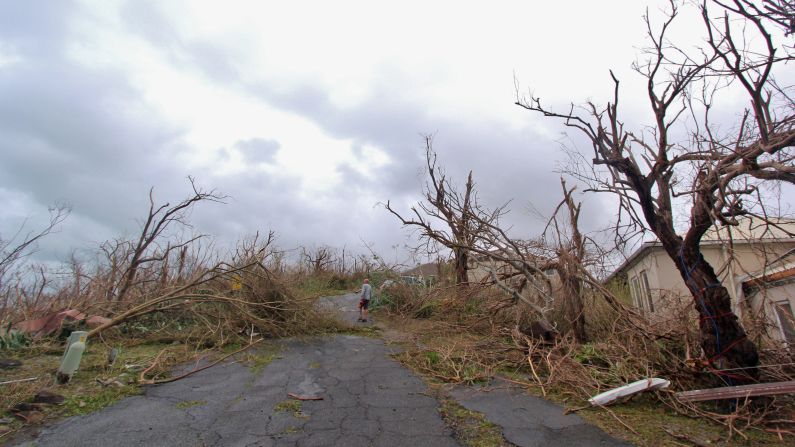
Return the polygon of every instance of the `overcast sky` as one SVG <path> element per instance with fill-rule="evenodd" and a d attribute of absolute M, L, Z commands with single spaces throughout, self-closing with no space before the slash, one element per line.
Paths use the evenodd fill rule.
<path fill-rule="evenodd" d="M 541 226 L 530 207 L 549 212 L 559 199 L 560 125 L 516 107 L 515 79 L 523 91 L 530 89 L 554 105 L 589 100 L 605 102 L 612 92 L 608 72 L 611 68 L 630 88 L 641 80 L 629 68 L 644 42 L 643 12 L 668 2 L 608 1 L 383 2 L 338 0 L 332 2 L 198 1 L 0 1 L 0 234 L 7 237 L 27 218 L 33 227 L 47 216 L 47 207 L 60 200 L 72 204 L 73 212 L 57 234 L 43 244 L 43 252 L 65 258 L 71 249 L 90 247 L 103 240 L 134 233 L 146 211 L 148 190 L 153 187 L 157 201 L 173 201 L 187 196 L 189 174 L 203 187 L 229 195 L 227 205 L 203 204 L 191 217 L 196 229 L 226 242 L 257 231 L 276 230 L 281 247 L 328 244 L 356 249 L 364 240 L 387 252 L 406 242 L 405 231 L 378 203 L 390 200 L 404 211 L 418 200 L 422 185 L 423 134 L 434 134 L 440 163 L 460 182 L 472 168 L 483 202 L 492 206 L 513 199 L 511 221 L 529 236 Z M 612 211 L 591 200 L 583 211 L 590 226 L 609 220 Z M 641 110 L 643 96 L 627 94 L 625 108 Z"/>

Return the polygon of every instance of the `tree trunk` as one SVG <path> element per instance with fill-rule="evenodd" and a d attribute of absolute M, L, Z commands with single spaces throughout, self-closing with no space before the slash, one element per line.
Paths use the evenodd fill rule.
<path fill-rule="evenodd" d="M 468 252 L 463 249 L 456 249 L 455 252 L 456 285 L 468 286 Z"/>
<path fill-rule="evenodd" d="M 577 342 L 580 343 L 587 343 L 586 323 L 581 292 L 581 284 L 579 279 L 564 268 L 558 271 L 561 280 L 563 295 L 565 302 L 566 317 L 571 325 L 571 329 Z"/>
<path fill-rule="evenodd" d="M 710 364 L 714 365 L 719 369 L 747 368 L 721 375 L 729 385 L 752 381 L 758 378 L 759 374 L 758 368 L 759 360 L 758 352 L 754 343 L 749 340 L 737 317 L 732 310 L 730 293 L 721 283 L 710 264 L 706 261 L 697 249 L 689 250 L 685 248 L 675 255 L 671 255 L 672 259 L 678 259 L 677 266 L 681 276 L 688 287 L 694 299 L 695 308 L 699 314 L 699 325 L 702 348 Z"/>

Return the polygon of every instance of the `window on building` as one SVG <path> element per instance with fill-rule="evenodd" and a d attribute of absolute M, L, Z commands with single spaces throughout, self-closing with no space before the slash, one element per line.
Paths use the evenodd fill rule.
<path fill-rule="evenodd" d="M 642 270 L 639 275 L 641 279 L 641 283 L 643 299 L 648 305 L 647 309 L 651 312 L 655 311 L 651 292 L 650 290 L 648 278 L 646 270 Z"/>
<path fill-rule="evenodd" d="M 639 281 L 637 276 L 634 276 L 630 282 L 630 290 L 632 298 L 636 305 L 639 309 L 644 310 L 644 306 L 643 301 L 639 292 Z"/>
<path fill-rule="evenodd" d="M 780 329 L 785 341 L 790 344 L 795 344 L 795 319 L 789 300 L 774 302 L 772 305 Z"/>

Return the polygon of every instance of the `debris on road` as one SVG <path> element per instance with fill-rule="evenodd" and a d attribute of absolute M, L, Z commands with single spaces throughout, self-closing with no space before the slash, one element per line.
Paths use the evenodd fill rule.
<path fill-rule="evenodd" d="M 791 394 L 795 393 L 795 381 L 787 381 L 783 382 L 777 382 L 746 385 L 716 388 L 679 392 L 674 395 L 680 402 L 693 402 L 709 400 L 717 400 L 739 398 L 744 398 L 756 396 L 766 396 L 786 394 Z"/>
<path fill-rule="evenodd" d="M 89 316 L 75 309 L 69 309 L 51 313 L 41 318 L 33 320 L 28 320 L 17 323 L 14 328 L 21 332 L 30 334 L 35 338 L 50 335 L 61 329 L 64 323 L 75 323 L 84 322 L 91 327 L 97 327 L 110 322 L 109 318 L 95 315 Z"/>
<path fill-rule="evenodd" d="M 670 384 L 668 380 L 657 378 L 649 378 L 640 380 L 602 393 L 592 397 L 587 401 L 593 406 L 606 406 L 614 403 L 620 400 L 645 391 L 649 391 L 663 388 L 667 388 Z"/>
<path fill-rule="evenodd" d="M 299 395 L 292 393 L 288 393 L 288 397 L 301 401 L 316 401 L 325 399 L 321 396 L 311 395 Z"/>
<path fill-rule="evenodd" d="M 4 385 L 9 384 L 33 381 L 38 379 L 38 375 L 37 377 L 35 377 L 20 379 L 6 381 L 0 382 L 0 385 Z"/>
<path fill-rule="evenodd" d="M 687 442 L 697 447 L 706 447 L 709 445 L 707 442 L 703 442 L 692 437 L 682 434 L 675 432 L 668 428 L 662 428 L 666 433 L 677 440 Z"/>

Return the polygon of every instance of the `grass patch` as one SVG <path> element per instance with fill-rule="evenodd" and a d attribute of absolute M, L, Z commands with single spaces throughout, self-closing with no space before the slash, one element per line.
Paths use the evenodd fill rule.
<path fill-rule="evenodd" d="M 302 411 L 302 405 L 300 401 L 291 399 L 288 399 L 283 401 L 276 404 L 273 411 L 287 413 L 292 413 L 294 417 L 299 418 L 306 418 Z"/>
<path fill-rule="evenodd" d="M 258 376 L 266 366 L 267 366 L 274 360 L 281 358 L 280 356 L 275 353 L 271 352 L 266 352 L 264 353 L 252 353 L 247 356 L 247 362 L 250 366 L 252 373 L 256 376 Z"/>
<path fill-rule="evenodd" d="M 288 399 L 283 401 L 276 404 L 274 410 L 278 412 L 300 412 L 302 407 L 301 402 L 297 400 Z"/>
<path fill-rule="evenodd" d="M 95 390 L 96 394 L 90 394 L 86 392 L 73 393 L 66 398 L 60 412 L 57 415 L 66 417 L 91 413 L 106 407 L 126 397 L 142 394 L 142 390 L 139 387 L 132 385 L 121 387 L 112 386 L 97 390 Z M 89 387 L 84 388 L 86 391 Z"/>
<path fill-rule="evenodd" d="M 195 407 L 204 405 L 208 404 L 206 400 L 195 400 L 191 401 L 183 401 L 176 404 L 176 408 L 182 410 L 184 410 Z"/>
<path fill-rule="evenodd" d="M 504 346 L 497 347 L 492 339 L 476 334 L 472 334 L 432 320 L 397 320 L 393 318 L 386 321 L 388 325 L 399 328 L 403 334 L 396 334 L 390 329 L 384 330 L 386 341 L 402 344 L 406 350 L 394 356 L 394 358 L 418 373 L 448 383 L 478 384 L 487 382 L 506 361 L 492 354 L 498 351 L 505 351 Z"/>
<path fill-rule="evenodd" d="M 381 330 L 374 326 L 353 326 L 351 327 L 347 327 L 340 330 L 335 334 L 347 335 L 364 336 L 362 337 L 381 338 Z"/>
<path fill-rule="evenodd" d="M 439 410 L 447 425 L 453 429 L 456 439 L 467 447 L 507 447 L 512 445 L 503 438 L 500 427 L 490 422 L 480 413 L 469 410 L 457 403 L 454 399 L 443 396 L 439 398 L 441 405 Z"/>
<path fill-rule="evenodd" d="M 327 277 L 323 275 L 313 275 L 301 279 L 296 285 L 295 290 L 302 298 L 317 298 L 327 296 L 333 296 L 345 294 L 356 288 L 353 284 L 347 284 L 350 282 L 331 276 Z"/>

